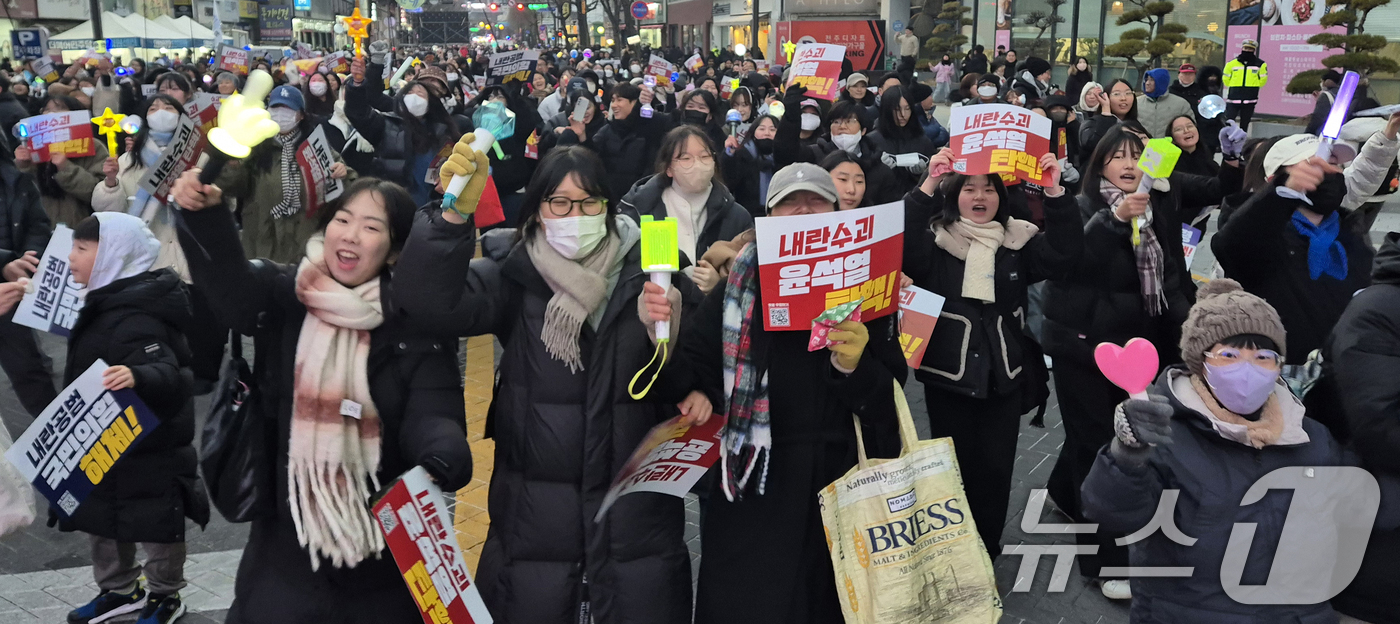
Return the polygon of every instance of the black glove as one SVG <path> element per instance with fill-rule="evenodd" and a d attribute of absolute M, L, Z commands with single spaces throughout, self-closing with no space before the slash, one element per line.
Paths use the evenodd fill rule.
<path fill-rule="evenodd" d="M 1171 428 L 1170 421 L 1174 411 L 1167 398 L 1159 395 L 1149 395 L 1148 401 L 1130 399 L 1118 405 L 1114 417 L 1115 438 L 1109 451 L 1117 461 L 1140 466 L 1146 461 L 1150 445 L 1171 444 Z"/>
<path fill-rule="evenodd" d="M 795 113 L 793 118 L 800 118 L 801 110 L 801 101 L 806 98 L 807 90 L 805 86 L 798 84 L 794 84 L 786 90 L 782 99 L 785 110 L 785 116 L 789 113 Z"/>

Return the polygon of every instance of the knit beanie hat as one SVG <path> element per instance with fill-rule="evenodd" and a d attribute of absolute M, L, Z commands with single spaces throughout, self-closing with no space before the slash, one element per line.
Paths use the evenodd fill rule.
<path fill-rule="evenodd" d="M 1203 372 L 1204 353 L 1216 344 L 1234 336 L 1245 334 L 1257 334 L 1268 338 L 1276 344 L 1280 355 L 1285 355 L 1286 332 L 1275 309 L 1262 298 L 1244 291 L 1239 283 L 1231 279 L 1217 278 L 1197 290 L 1197 301 L 1191 309 L 1183 326 L 1180 344 L 1182 359 L 1193 373 L 1199 374 Z"/>

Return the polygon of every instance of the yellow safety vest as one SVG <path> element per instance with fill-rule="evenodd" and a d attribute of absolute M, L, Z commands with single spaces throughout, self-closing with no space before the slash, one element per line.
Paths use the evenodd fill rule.
<path fill-rule="evenodd" d="M 1235 58 L 1226 64 L 1223 71 L 1223 86 L 1228 87 L 1263 87 L 1267 82 L 1267 63 L 1262 63 L 1258 66 L 1247 66 Z"/>

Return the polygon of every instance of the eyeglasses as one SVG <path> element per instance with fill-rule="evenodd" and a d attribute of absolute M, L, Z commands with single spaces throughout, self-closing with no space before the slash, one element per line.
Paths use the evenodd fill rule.
<path fill-rule="evenodd" d="M 707 153 L 697 157 L 690 154 L 683 154 L 674 158 L 674 163 L 679 166 L 687 169 L 694 166 L 698 163 L 710 164 L 715 160 L 712 154 Z"/>
<path fill-rule="evenodd" d="M 577 205 L 584 216 L 596 216 L 604 212 L 608 203 L 606 199 L 598 197 L 591 197 L 580 200 L 574 200 L 564 196 L 554 196 L 543 199 L 549 207 L 551 214 L 557 217 L 568 217 Z"/>
<path fill-rule="evenodd" d="M 1220 365 L 1228 365 L 1248 361 L 1239 349 L 1233 348 L 1223 348 L 1216 352 L 1204 352 L 1204 358 L 1223 363 Z M 1255 352 L 1252 363 L 1265 368 L 1280 369 L 1284 358 L 1278 353 L 1267 349 L 1260 349 Z"/>
<path fill-rule="evenodd" d="M 841 129 L 852 128 L 859 128 L 860 123 L 858 119 L 852 118 L 847 118 L 845 119 L 835 120 L 830 123 L 832 127 Z"/>

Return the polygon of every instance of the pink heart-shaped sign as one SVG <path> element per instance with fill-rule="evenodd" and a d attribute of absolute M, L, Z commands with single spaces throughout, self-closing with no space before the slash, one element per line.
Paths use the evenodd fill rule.
<path fill-rule="evenodd" d="M 1159 360 L 1157 351 L 1151 342 L 1143 338 L 1133 338 L 1123 347 L 1107 342 L 1098 344 L 1094 352 L 1096 364 L 1107 379 L 1133 396 L 1142 395 L 1157 375 Z"/>

